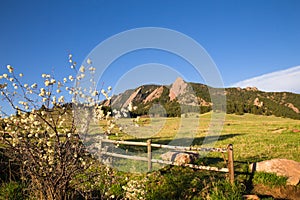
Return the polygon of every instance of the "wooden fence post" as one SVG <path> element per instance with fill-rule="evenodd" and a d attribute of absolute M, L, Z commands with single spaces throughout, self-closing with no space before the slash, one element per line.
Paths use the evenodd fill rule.
<path fill-rule="evenodd" d="M 148 171 L 151 171 L 152 169 L 152 159 L 151 144 L 151 139 L 148 139 L 147 142 L 147 146 L 148 160 Z"/>
<path fill-rule="evenodd" d="M 229 177 L 230 183 L 233 184 L 234 182 L 234 162 L 233 149 L 233 145 L 231 144 L 229 144 L 227 148 L 228 154 L 228 163 Z"/>

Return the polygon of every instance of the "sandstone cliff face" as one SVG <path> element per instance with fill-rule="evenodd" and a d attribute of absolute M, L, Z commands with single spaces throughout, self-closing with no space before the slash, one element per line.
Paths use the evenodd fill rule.
<path fill-rule="evenodd" d="M 127 90 L 123 93 L 113 96 L 112 96 L 111 100 L 111 104 L 110 105 L 114 108 L 118 108 L 118 109 L 122 107 L 123 105 L 127 100 L 135 91 L 136 90 L 129 89 L 131 90 Z M 106 101 L 105 102 L 106 104 Z"/>
<path fill-rule="evenodd" d="M 145 103 L 153 101 L 153 100 L 158 98 L 161 97 L 162 94 L 164 89 L 162 85 L 161 87 L 157 88 L 149 95 L 143 100 L 143 103 Z"/>
<path fill-rule="evenodd" d="M 184 80 L 180 77 L 178 77 L 172 85 L 172 87 L 170 89 L 169 98 L 170 96 L 170 101 L 174 100 L 174 99 L 180 95 L 184 94 L 186 92 L 188 85 L 188 84 L 184 82 Z"/>
<path fill-rule="evenodd" d="M 288 107 L 291 108 L 294 112 L 299 113 L 300 113 L 299 109 L 296 107 L 291 103 L 286 103 L 288 104 L 284 104 Z"/>
<path fill-rule="evenodd" d="M 135 98 L 141 90 L 141 87 L 139 87 L 134 93 L 130 95 L 130 96 L 127 100 L 123 105 L 122 107 L 127 107 Z"/>
<path fill-rule="evenodd" d="M 173 99 L 177 98 L 178 102 L 183 105 L 198 106 L 200 105 L 205 106 L 209 106 L 212 104 L 207 102 L 200 97 L 197 97 L 191 86 L 187 83 L 180 77 L 178 77 L 172 85 L 170 89 L 169 98 L 170 96 L 170 101 L 175 100 Z"/>
<path fill-rule="evenodd" d="M 248 91 L 258 91 L 258 88 L 254 87 L 246 87 L 245 90 Z"/>
<path fill-rule="evenodd" d="M 254 101 L 254 105 L 260 107 L 264 106 L 263 105 L 263 102 L 259 100 L 258 96 Z"/>
<path fill-rule="evenodd" d="M 211 106 L 214 105 L 210 102 L 207 102 L 203 99 L 200 97 L 198 97 L 198 101 L 201 107 L 202 106 Z"/>

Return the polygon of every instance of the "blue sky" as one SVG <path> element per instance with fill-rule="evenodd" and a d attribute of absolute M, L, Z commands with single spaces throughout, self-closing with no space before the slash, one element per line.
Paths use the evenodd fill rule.
<path fill-rule="evenodd" d="M 160 27 L 174 30 L 182 33 L 192 38 L 205 49 L 217 66 L 225 86 L 258 86 L 261 90 L 272 91 L 290 91 L 300 93 L 299 75 L 300 55 L 300 1 L 294 0 L 253 0 L 233 1 L 209 0 L 182 1 L 170 0 L 166 1 L 156 0 L 151 1 L 131 0 L 122 1 L 106 0 L 64 1 L 52 0 L 47 1 L 29 0 L 25 1 L 9 0 L 0 0 L 0 74 L 6 72 L 6 65 L 10 64 L 19 72 L 24 72 L 26 82 L 42 81 L 40 74 L 53 72 L 59 79 L 72 72 L 68 67 L 68 54 L 72 53 L 75 60 L 79 63 L 83 62 L 96 46 L 108 38 L 121 32 L 132 29 L 146 27 Z M 112 85 L 118 92 L 141 83 L 138 79 L 151 83 L 150 77 L 157 78 L 152 82 L 168 84 L 175 80 L 176 76 L 181 75 L 188 81 L 198 82 L 203 80 L 196 75 L 191 65 L 184 60 L 167 52 L 148 49 L 142 51 L 132 52 L 122 56 L 113 63 L 100 82 L 106 86 Z M 160 70 L 153 69 L 154 75 L 147 71 L 148 63 L 153 63 L 157 66 L 167 66 Z M 127 75 L 136 70 L 144 73 Z M 268 77 L 268 81 L 264 82 L 266 76 Z M 171 68 L 170 72 L 166 72 Z"/>

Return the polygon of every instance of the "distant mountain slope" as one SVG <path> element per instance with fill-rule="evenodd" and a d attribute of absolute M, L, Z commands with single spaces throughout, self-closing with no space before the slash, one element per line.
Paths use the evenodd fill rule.
<path fill-rule="evenodd" d="M 179 116 L 183 113 L 190 112 L 199 112 L 204 113 L 210 111 L 212 107 L 211 97 L 209 91 L 213 91 L 215 89 L 200 83 L 187 83 L 181 78 L 177 78 L 174 83 L 168 86 L 154 85 L 144 85 L 137 88 L 128 90 L 118 95 L 113 96 L 110 102 L 110 106 L 114 109 L 119 109 L 124 108 L 131 104 L 136 108 L 131 114 L 138 115 L 142 115 L 147 114 L 149 109 L 153 104 L 158 103 L 164 107 L 168 116 Z M 226 96 L 226 112 L 238 114 L 250 113 L 262 115 L 272 115 L 296 119 L 300 119 L 300 94 L 296 94 L 287 92 L 266 92 L 260 91 L 255 88 L 247 87 L 249 88 L 226 88 L 224 89 Z M 105 105 L 109 105 L 107 101 Z"/>

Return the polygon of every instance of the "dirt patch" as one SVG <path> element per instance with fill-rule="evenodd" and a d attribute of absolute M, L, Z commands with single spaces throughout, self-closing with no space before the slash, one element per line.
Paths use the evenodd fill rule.
<path fill-rule="evenodd" d="M 288 129 L 284 128 L 278 128 L 280 129 L 273 130 L 272 133 L 281 133 L 286 130 Z"/>
<path fill-rule="evenodd" d="M 299 187 L 291 186 L 272 187 L 271 187 L 260 184 L 256 184 L 258 185 L 254 185 L 254 187 L 252 191 L 251 192 L 256 194 L 259 196 L 267 196 L 272 197 L 276 199 L 285 199 L 296 200 L 300 200 L 300 189 Z"/>

